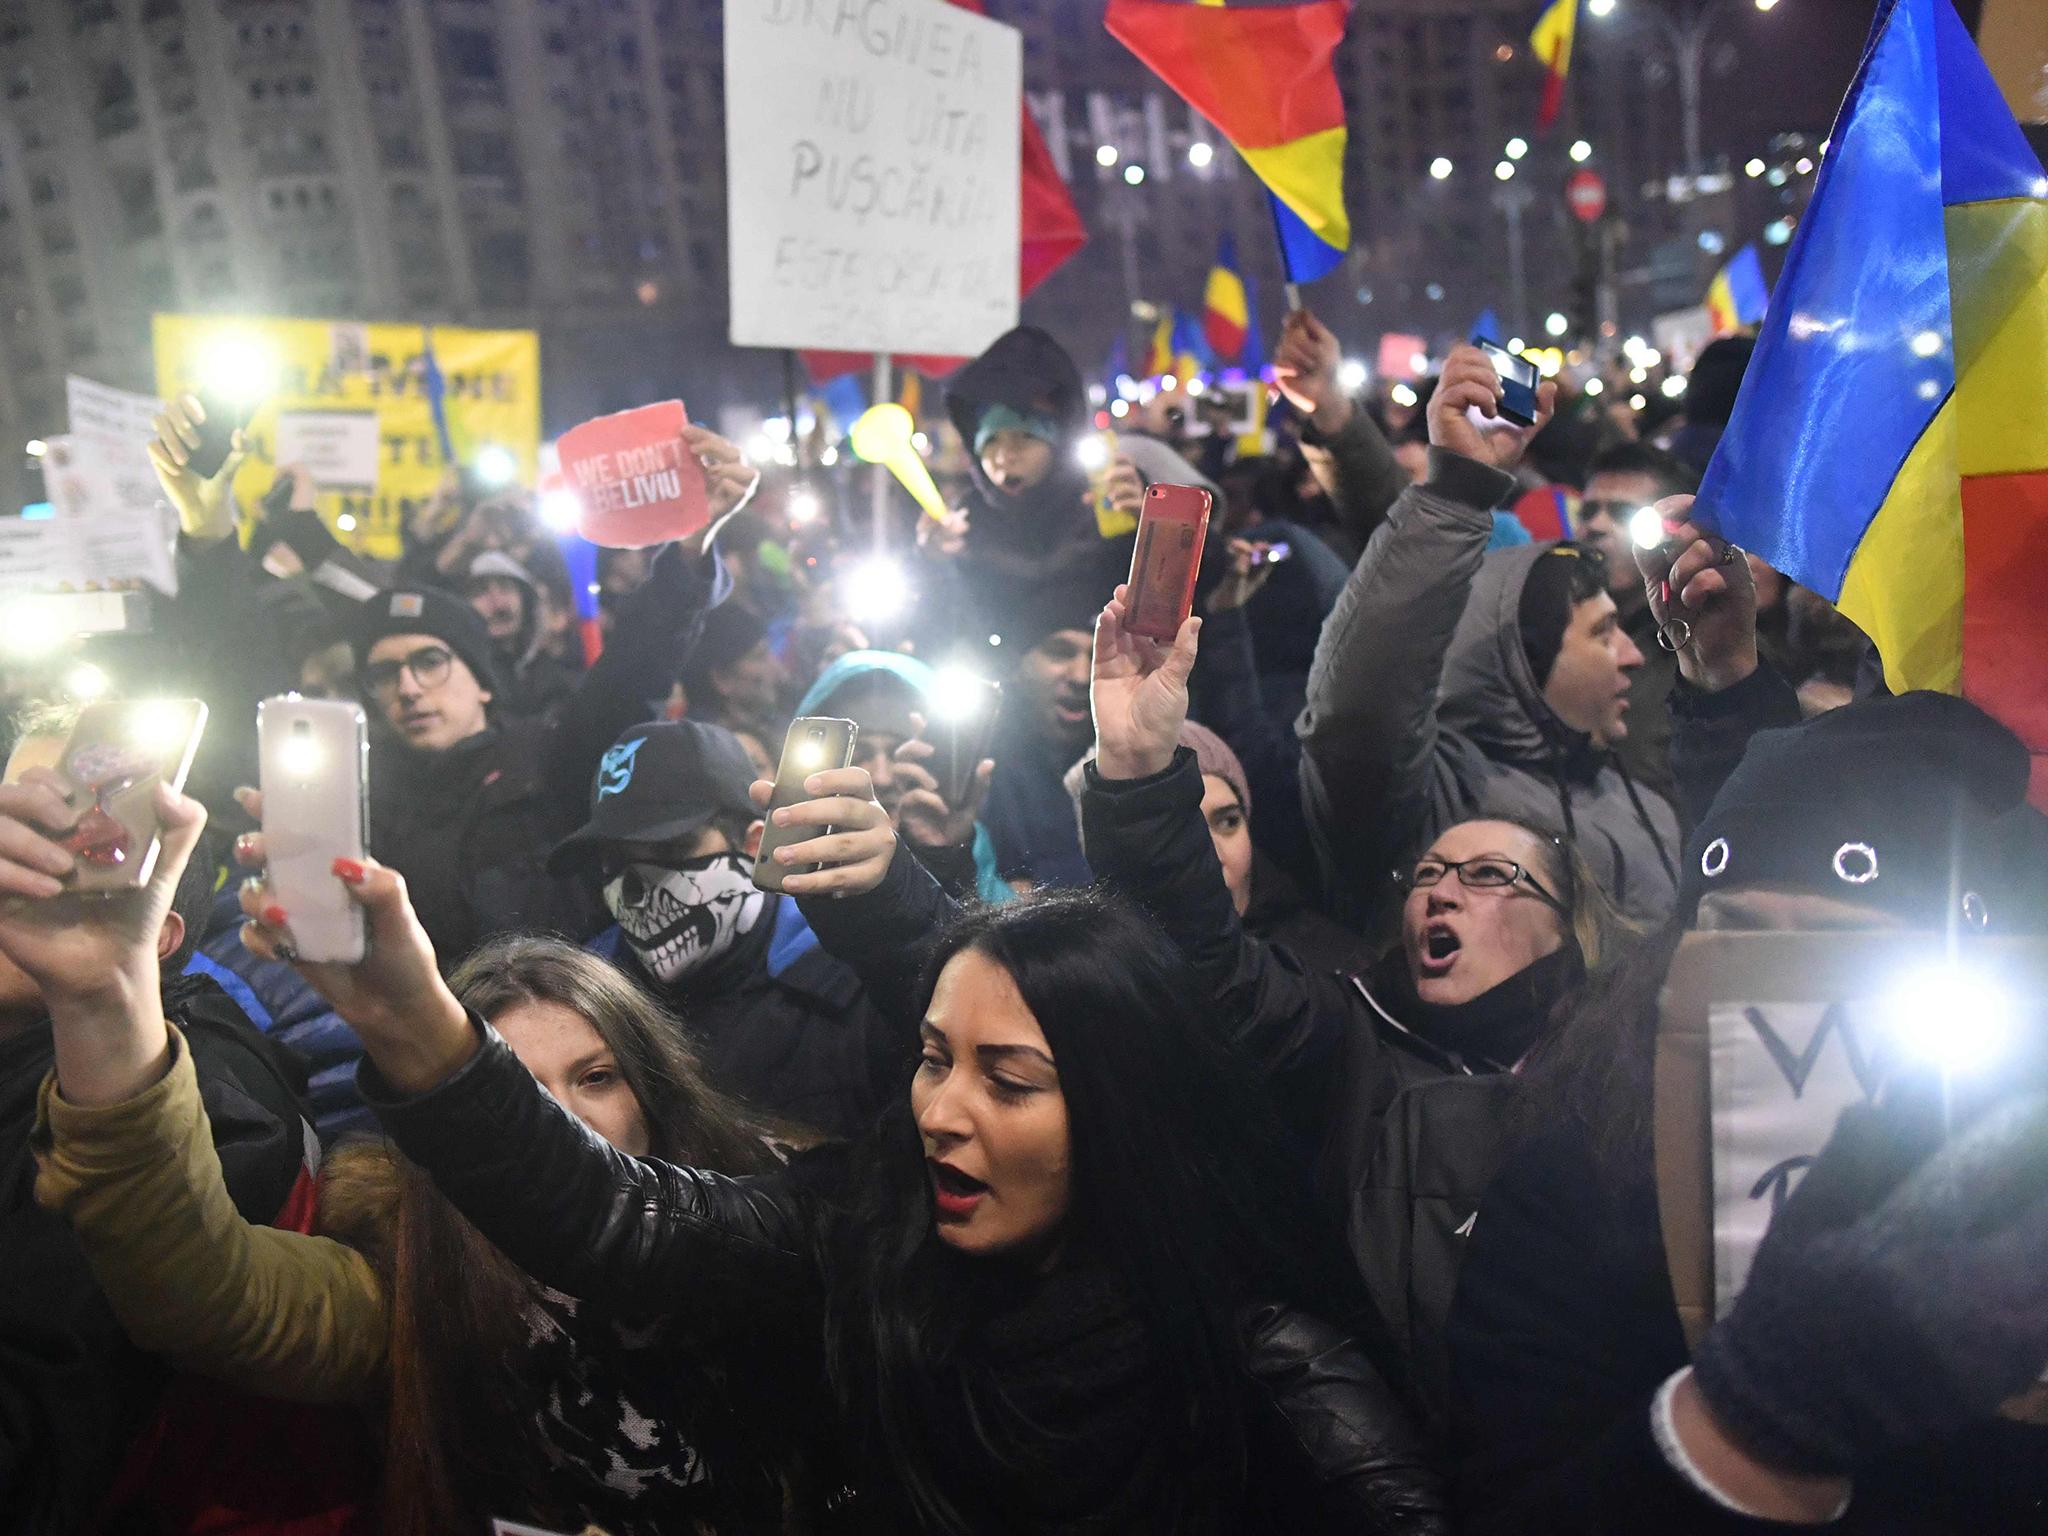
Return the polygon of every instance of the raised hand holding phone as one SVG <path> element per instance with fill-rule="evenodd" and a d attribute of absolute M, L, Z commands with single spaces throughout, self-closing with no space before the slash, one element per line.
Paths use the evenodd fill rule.
<path fill-rule="evenodd" d="M 181 529 L 188 537 L 214 542 L 234 533 L 233 481 L 245 455 L 246 446 L 240 424 L 217 403 L 211 409 L 198 397 L 187 393 L 168 403 L 154 421 L 156 435 L 147 446 L 148 455 L 168 502 L 178 514 Z"/>
<path fill-rule="evenodd" d="M 1661 500 L 1652 508 L 1664 537 L 1647 546 L 1632 537 L 1632 545 L 1652 614 L 1659 624 L 1660 642 L 1673 652 L 1685 681 L 1707 692 L 1718 692 L 1748 678 L 1758 667 L 1755 581 L 1742 550 L 1691 522 L 1692 496 L 1682 495 Z"/>
<path fill-rule="evenodd" d="M 1091 679 L 1091 706 L 1097 733 L 1097 770 L 1106 778 L 1122 780 L 1149 777 L 1171 766 L 1188 708 L 1188 684 L 1197 656 L 1200 618 L 1184 619 L 1170 647 L 1130 631 L 1127 625 L 1129 588 L 1120 584 L 1097 620 Z"/>
<path fill-rule="evenodd" d="M 1535 390 L 1535 416 L 1528 426 L 1501 418 L 1502 382 L 1493 362 L 1478 345 L 1462 345 L 1451 351 L 1428 406 L 1429 439 L 1433 445 L 1504 471 L 1512 470 L 1525 452 L 1529 441 L 1548 423 L 1555 408 L 1557 389 L 1554 381 L 1543 381 Z M 1500 421 L 1498 426 L 1477 424 L 1468 413 L 1475 411 L 1482 417 Z"/>
<path fill-rule="evenodd" d="M 756 781 L 749 790 L 757 806 L 765 809 L 773 849 L 765 836 L 756 871 L 756 884 L 762 884 L 761 867 L 773 861 L 777 867 L 774 877 L 778 888 L 794 896 L 851 896 L 872 891 L 882 883 L 895 853 L 898 838 L 887 814 L 875 797 L 871 778 L 866 769 L 848 766 L 814 772 L 796 784 L 796 798 L 790 797 L 781 781 Z"/>
<path fill-rule="evenodd" d="M 769 814 L 755 862 L 754 883 L 760 889 L 778 894 L 785 890 L 787 878 L 812 872 L 799 867 L 807 861 L 782 854 L 805 833 L 791 830 L 792 826 L 832 830 L 832 824 L 809 819 L 793 822 L 788 809 L 821 793 L 812 784 L 830 770 L 846 770 L 852 761 L 859 726 L 853 720 L 830 717 L 798 717 L 788 729 L 771 795 L 763 802 Z M 872 798 L 872 783 L 862 770 L 862 783 Z"/>
<path fill-rule="evenodd" d="M 1164 642 L 1172 642 L 1191 613 L 1213 499 L 1205 489 L 1157 483 L 1146 489 L 1134 550 L 1122 627 L 1132 634 Z"/>
<path fill-rule="evenodd" d="M 351 701 L 305 699 L 292 695 L 261 701 L 257 712 L 267 878 L 275 901 L 292 914 L 290 939 L 302 959 L 349 964 L 362 960 L 366 941 L 363 912 L 334 871 L 338 861 L 360 866 L 367 855 L 367 728 L 363 709 Z"/>
<path fill-rule="evenodd" d="M 935 848 L 968 846 L 973 842 L 975 824 L 986 799 L 995 763 L 984 755 L 1000 693 L 998 684 L 983 683 L 992 698 L 974 718 L 941 720 L 938 730 L 943 746 L 926 739 L 932 726 L 920 712 L 910 714 L 914 734 L 892 756 L 891 772 L 908 786 L 895 804 L 894 819 L 900 835 L 918 847 Z"/>

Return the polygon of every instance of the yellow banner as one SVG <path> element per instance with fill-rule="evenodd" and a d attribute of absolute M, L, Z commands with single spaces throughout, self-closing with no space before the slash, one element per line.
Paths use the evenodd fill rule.
<path fill-rule="evenodd" d="M 281 417 L 288 440 L 337 443 L 334 474 L 367 482 L 347 489 L 322 488 L 320 513 L 342 543 L 368 556 L 397 558 L 403 519 L 436 490 L 446 466 L 429 390 L 428 342 L 441 378 L 446 425 L 456 460 L 469 465 L 488 447 L 506 450 L 524 486 L 535 483 L 540 437 L 539 344 L 536 332 L 472 330 L 454 327 L 219 316 L 159 314 L 152 318 L 157 388 L 161 396 L 262 387 L 265 391 L 248 427 L 251 452 L 235 483 L 245 511 L 270 487 L 276 471 Z M 350 449 L 348 432 L 319 432 L 367 414 L 375 417 L 375 469 L 369 468 L 367 432 Z"/>

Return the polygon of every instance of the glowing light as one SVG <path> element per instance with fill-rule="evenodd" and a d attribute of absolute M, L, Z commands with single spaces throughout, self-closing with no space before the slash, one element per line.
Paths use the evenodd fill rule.
<path fill-rule="evenodd" d="M 1506 344 L 1506 349 L 1513 353 L 1521 353 L 1524 349 L 1524 339 L 1517 336 L 1511 338 Z"/>
<path fill-rule="evenodd" d="M 1643 507 L 1631 514 L 1628 521 L 1628 529 L 1631 540 L 1637 547 L 1644 549 L 1654 549 L 1664 542 L 1666 532 L 1662 518 L 1653 507 Z"/>
<path fill-rule="evenodd" d="M 840 456 L 839 451 L 836 446 L 828 445 L 820 452 L 820 462 L 823 466 L 830 467 L 838 463 Z"/>
<path fill-rule="evenodd" d="M 1429 174 L 1431 178 L 1440 181 L 1448 179 L 1453 173 L 1455 168 L 1454 163 L 1447 157 L 1439 156 L 1431 161 L 1429 168 Z"/>
<path fill-rule="evenodd" d="M 1953 961 L 1929 964 L 1905 974 L 1880 1006 L 1881 1015 L 1894 1038 L 1910 1054 L 1951 1074 L 1969 1073 L 1991 1065 L 2003 1055 L 2016 1032 L 2019 1010 L 2014 996 L 1995 979 Z"/>
<path fill-rule="evenodd" d="M 1518 136 L 1510 139 L 1505 146 L 1505 154 L 1510 161 L 1518 161 L 1525 157 L 1529 150 L 1529 146 L 1526 140 Z"/>
<path fill-rule="evenodd" d="M 1783 166 L 1775 166 L 1770 169 L 1766 178 L 1769 184 L 1774 187 L 1782 187 L 1786 185 L 1789 179 L 1789 175 Z"/>
<path fill-rule="evenodd" d="M 1111 403 L 1110 410 L 1112 417 L 1120 419 L 1127 417 L 1131 409 L 1130 402 L 1121 398 Z"/>
<path fill-rule="evenodd" d="M 131 742 L 148 751 L 168 754 L 182 745 L 190 723 L 190 711 L 185 704 L 171 700 L 147 700 L 138 702 L 129 718 L 128 730 Z"/>
<path fill-rule="evenodd" d="M 24 451 L 28 457 L 37 458 L 43 457 L 47 451 L 47 445 L 45 441 L 40 439 L 32 439 L 27 442 Z"/>
<path fill-rule="evenodd" d="M 814 523 L 823 515 L 823 504 L 814 492 L 806 488 L 799 488 L 792 491 L 787 498 L 785 510 L 788 521 L 794 526 L 804 526 Z"/>
<path fill-rule="evenodd" d="M 1198 376 L 1188 379 L 1186 386 L 1186 391 L 1190 397 L 1199 397 L 1205 392 L 1206 386 L 1204 380 Z"/>
<path fill-rule="evenodd" d="M 1788 218 L 1781 218 L 1768 225 L 1764 232 L 1765 242 L 1773 246 L 1781 246 L 1790 242 L 1794 229 L 1793 222 Z"/>
<path fill-rule="evenodd" d="M 1553 312 L 1546 317 L 1545 326 L 1547 334 L 1553 337 L 1563 337 L 1569 329 L 1569 322 L 1567 317 L 1560 312 Z"/>
<path fill-rule="evenodd" d="M 947 721 L 966 721 L 979 714 L 986 705 L 988 694 L 985 682 L 980 676 L 964 666 L 954 665 L 940 668 L 936 673 L 928 693 L 928 700 L 935 715 Z"/>
<path fill-rule="evenodd" d="M 1404 382 L 1397 382 L 1392 388 L 1390 395 L 1394 403 L 1405 408 L 1413 408 L 1417 403 L 1419 398 L 1415 390 Z"/>
<path fill-rule="evenodd" d="M 1410 363 L 1411 371 L 1418 375 L 1427 374 L 1430 370 L 1430 362 L 1428 356 L 1421 352 L 1411 354 Z"/>
<path fill-rule="evenodd" d="M 1681 397 L 1686 391 L 1689 383 L 1685 376 L 1674 375 L 1665 379 L 1661 387 L 1661 391 L 1666 397 L 1675 399 Z"/>
<path fill-rule="evenodd" d="M 1814 168 L 1814 160 L 1802 156 L 1795 164 L 1794 170 L 1801 175 L 1810 174 Z"/>
<path fill-rule="evenodd" d="M 217 333 L 203 345 L 196 374 L 205 393 L 218 400 L 246 408 L 261 400 L 274 388 L 279 362 L 273 349 L 252 335 L 231 330 Z"/>
<path fill-rule="evenodd" d="M 474 462 L 475 477 L 485 487 L 496 488 L 512 484 L 518 473 L 518 461 L 509 449 L 499 444 L 486 444 L 477 451 Z"/>
<path fill-rule="evenodd" d="M 1638 385 L 1646 384 L 1648 380 L 1648 373 L 1646 367 L 1637 366 L 1630 369 L 1629 378 L 1631 383 Z"/>
<path fill-rule="evenodd" d="M 67 643 L 72 633 L 65 617 L 65 605 L 57 597 L 26 594 L 7 601 L 0 609 L 0 653 L 16 659 L 27 660 L 49 655 Z"/>
<path fill-rule="evenodd" d="M 1765 162 L 1760 158 L 1751 158 L 1745 165 L 1744 169 L 1747 177 L 1753 179 L 1763 176 L 1767 168 Z"/>
<path fill-rule="evenodd" d="M 1437 282 L 1430 282 L 1426 288 L 1426 296 L 1433 302 L 1441 302 L 1445 297 L 1446 290 L 1442 284 Z"/>
<path fill-rule="evenodd" d="M 1646 397 L 1640 393 L 1630 396 L 1630 407 L 1638 412 L 1645 409 L 1648 403 Z"/>
<path fill-rule="evenodd" d="M 351 533 L 357 530 L 358 522 L 354 515 L 350 513 L 344 512 L 337 515 L 336 524 L 338 531 L 345 533 Z"/>
<path fill-rule="evenodd" d="M 1110 460 L 1110 449 L 1107 440 L 1100 434 L 1083 437 L 1076 449 L 1076 458 L 1082 468 L 1092 474 L 1108 467 Z"/>
<path fill-rule="evenodd" d="M 1356 358 L 1344 360 L 1340 366 L 1338 375 L 1340 385 L 1345 391 L 1354 393 L 1364 388 L 1369 378 L 1369 369 L 1365 362 Z"/>
<path fill-rule="evenodd" d="M 1214 160 L 1214 148 L 1205 141 L 1196 141 L 1190 145 L 1187 154 L 1190 165 L 1196 169 L 1206 169 Z"/>
<path fill-rule="evenodd" d="M 1604 392 L 1604 381 L 1597 376 L 1588 379 L 1584 386 L 1584 393 L 1589 396 L 1597 396 Z"/>
<path fill-rule="evenodd" d="M 914 449 L 922 456 L 929 456 L 932 446 L 930 438 L 922 431 L 913 433 L 911 441 Z"/>
<path fill-rule="evenodd" d="M 1726 240 L 1720 231 L 1713 229 L 1705 229 L 1698 234 L 1697 241 L 1700 249 L 1710 255 L 1716 255 L 1725 250 Z"/>
<path fill-rule="evenodd" d="M 1915 334 L 1910 343 L 1910 349 L 1917 358 L 1933 358 L 1943 349 L 1943 339 L 1936 331 L 1928 330 Z"/>
<path fill-rule="evenodd" d="M 65 691 L 78 700 L 89 701 L 99 698 L 107 692 L 110 686 L 110 679 L 102 669 L 90 662 L 81 662 L 68 673 L 64 683 Z"/>
<path fill-rule="evenodd" d="M 1126 184 L 1136 187 L 1146 180 L 1146 172 L 1141 165 L 1134 163 L 1124 167 L 1123 178 Z"/>
<path fill-rule="evenodd" d="M 1758 11 L 1767 13 L 1774 9 L 1780 0 L 1754 0 L 1755 7 Z"/>
<path fill-rule="evenodd" d="M 581 518 L 582 508 L 580 500 L 573 491 L 563 488 L 555 488 L 546 492 L 539 498 L 538 509 L 540 521 L 550 530 L 561 533 L 574 530 Z"/>
<path fill-rule="evenodd" d="M 842 603 L 849 617 L 861 623 L 881 623 L 896 619 L 907 608 L 911 597 L 910 584 L 901 566 L 885 556 L 871 556 L 852 567 L 840 579 Z"/>
<path fill-rule="evenodd" d="M 278 751 L 278 765 L 289 777 L 301 779 L 310 778 L 324 766 L 325 756 L 320 743 L 309 731 L 301 729 L 288 732 Z"/>
<path fill-rule="evenodd" d="M 1504 182 L 1512 179 L 1516 171 L 1514 163 L 1508 160 L 1502 160 L 1496 166 L 1494 172 L 1497 179 Z"/>
<path fill-rule="evenodd" d="M 1160 377 L 1159 384 L 1160 391 L 1164 393 L 1171 392 L 1178 387 L 1179 381 L 1174 374 L 1165 374 Z"/>
<path fill-rule="evenodd" d="M 1120 152 L 1115 145 L 1106 143 L 1099 146 L 1096 152 L 1096 160 L 1099 166 L 1106 168 L 1115 166 L 1120 158 Z"/>
<path fill-rule="evenodd" d="M 1589 0 L 1588 10 L 1595 18 L 1604 18 L 1610 16 L 1616 8 L 1616 0 Z"/>
<path fill-rule="evenodd" d="M 1917 393 L 1920 399 L 1933 400 L 1938 398 L 1942 392 L 1941 386 L 1936 380 L 1928 379 L 1921 382 L 1917 387 Z"/>
<path fill-rule="evenodd" d="M 1582 139 L 1576 141 L 1570 146 L 1569 155 L 1573 162 L 1582 164 L 1590 158 L 1594 150 L 1588 141 Z"/>

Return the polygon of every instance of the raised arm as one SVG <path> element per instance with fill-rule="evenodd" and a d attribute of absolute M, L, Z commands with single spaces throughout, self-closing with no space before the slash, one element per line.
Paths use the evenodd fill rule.
<path fill-rule="evenodd" d="M 1274 360 L 1274 381 L 1286 400 L 1303 416 L 1302 447 L 1313 474 L 1336 508 L 1352 549 L 1362 549 L 1408 482 L 1379 426 L 1352 399 L 1341 383 L 1342 354 L 1337 338 L 1307 310 L 1294 310 L 1284 322 Z"/>
<path fill-rule="evenodd" d="M 1499 384 L 1492 365 L 1478 349 L 1465 346 L 1452 353 L 1430 405 L 1431 467 L 1427 480 L 1404 491 L 1363 555 L 1323 628 L 1297 729 L 1303 743 L 1302 794 L 1312 833 L 1335 890 L 1385 866 L 1391 841 L 1399 841 L 1430 784 L 1438 749 L 1437 698 L 1447 651 L 1492 530 L 1490 509 L 1512 487 L 1508 471 L 1538 428 L 1475 425 L 1468 412 L 1492 413 L 1498 408 Z M 1555 387 L 1544 385 L 1539 421 L 1547 421 Z"/>
<path fill-rule="evenodd" d="M 780 1176 L 742 1180 L 621 1154 L 554 1102 L 485 1021 L 467 1012 L 442 981 L 399 874 L 374 863 L 337 862 L 336 871 L 365 910 L 369 942 L 364 960 L 354 965 L 298 963 L 298 969 L 362 1038 L 368 1054 L 358 1073 L 361 1092 L 401 1149 L 430 1173 L 446 1196 L 514 1263 L 541 1282 L 631 1318 L 665 1317 L 684 1311 L 704 1323 L 796 1293 L 809 1282 L 804 1206 Z M 244 887 L 245 943 L 268 958 L 289 950 L 289 918 L 258 879 Z M 241 855 L 261 861 L 259 839 L 244 839 Z"/>
<path fill-rule="evenodd" d="M 133 1098 L 96 1108 L 72 1104 L 48 1081 L 38 1110 L 36 1198 L 69 1222 L 115 1315 L 135 1344 L 177 1365 L 261 1395 L 305 1402 L 364 1401 L 380 1383 L 388 1342 L 384 1292 L 374 1269 L 360 1253 L 334 1240 L 252 1225 L 235 1210 L 209 1130 L 191 1052 L 174 1033 L 170 1071 Z"/>

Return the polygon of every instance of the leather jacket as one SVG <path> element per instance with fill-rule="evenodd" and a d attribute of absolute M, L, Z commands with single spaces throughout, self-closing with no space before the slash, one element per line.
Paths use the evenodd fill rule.
<path fill-rule="evenodd" d="M 660 1321 L 681 1349 L 711 1350 L 787 1382 L 793 1357 L 812 1362 L 811 1393 L 822 1399 L 823 1265 L 832 1262 L 816 1159 L 862 1155 L 830 1148 L 773 1174 L 739 1178 L 627 1156 L 605 1143 L 549 1098 L 490 1026 L 474 1018 L 483 1043 L 477 1055 L 424 1096 L 399 1099 L 366 1060 L 360 1087 L 396 1142 L 501 1251 L 539 1281 L 608 1309 L 625 1321 Z M 1346 1333 L 1292 1307 L 1267 1303 L 1245 1309 L 1248 1411 L 1255 1457 L 1243 1531 L 1435 1533 L 1445 1529 L 1441 1486 L 1394 1395 Z M 909 1525 L 906 1512 L 871 1510 L 834 1528 L 901 1530 Z M 797 1421 L 811 1404 L 803 1393 L 780 1414 Z M 858 1486 L 839 1506 L 864 1503 Z"/>

